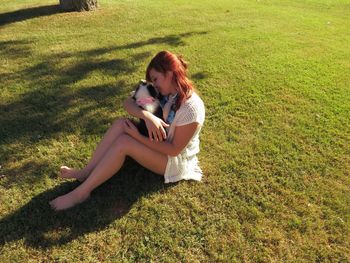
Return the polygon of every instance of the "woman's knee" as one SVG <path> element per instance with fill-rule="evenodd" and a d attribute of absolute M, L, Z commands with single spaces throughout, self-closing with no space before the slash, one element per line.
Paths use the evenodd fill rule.
<path fill-rule="evenodd" d="M 118 147 L 118 149 L 126 154 L 128 153 L 128 151 L 132 146 L 132 144 L 134 140 L 133 138 L 126 134 L 123 134 L 119 136 L 114 143 L 115 147 Z"/>
<path fill-rule="evenodd" d="M 126 118 L 122 118 L 118 119 L 113 122 L 112 127 L 123 127 L 124 124 L 126 120 Z"/>
<path fill-rule="evenodd" d="M 116 133 L 120 132 L 124 132 L 124 124 L 126 120 L 125 118 L 120 118 L 122 119 L 117 119 L 117 120 L 113 122 L 111 129 L 114 130 L 112 131 Z"/>

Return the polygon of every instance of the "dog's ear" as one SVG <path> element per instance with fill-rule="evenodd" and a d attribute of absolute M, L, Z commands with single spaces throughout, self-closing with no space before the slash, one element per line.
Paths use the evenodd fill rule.
<path fill-rule="evenodd" d="M 131 95 L 134 100 L 136 100 L 136 95 L 141 85 L 141 81 L 139 85 L 138 84 L 134 91 L 131 92 Z"/>
<path fill-rule="evenodd" d="M 129 94 L 131 95 L 132 99 L 136 100 L 135 96 L 136 92 L 137 91 L 133 91 Z"/>

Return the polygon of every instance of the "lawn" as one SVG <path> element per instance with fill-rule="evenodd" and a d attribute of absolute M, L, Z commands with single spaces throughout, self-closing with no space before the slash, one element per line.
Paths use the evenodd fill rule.
<path fill-rule="evenodd" d="M 99 0 L 100 8 L 96 12 L 64 13 L 59 11 L 56 0 L 0 0 L 0 262 L 315 262 L 350 262 L 350 37 L 350 0 L 283 0 L 233 0 L 154 1 L 130 0 Z M 130 159 L 117 175 L 94 191 L 89 201 L 65 212 L 58 213 L 51 210 L 47 201 L 76 187 L 79 183 L 57 179 L 58 168 L 63 164 L 80 168 L 87 162 L 97 143 L 114 120 L 127 115 L 121 105 L 144 74 L 148 62 L 157 52 L 165 49 L 183 55 L 190 64 L 189 73 L 206 105 L 206 120 L 201 136 L 201 150 L 199 157 L 204 176 L 201 183 L 186 181 L 165 186 L 162 178 L 146 170 Z"/>

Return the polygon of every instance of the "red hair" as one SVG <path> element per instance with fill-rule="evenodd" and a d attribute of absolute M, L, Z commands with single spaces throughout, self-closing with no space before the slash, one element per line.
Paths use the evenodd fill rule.
<path fill-rule="evenodd" d="M 150 70 L 153 69 L 163 74 L 169 71 L 173 72 L 173 80 L 177 85 L 178 98 L 176 104 L 176 109 L 179 109 L 183 101 L 188 98 L 192 95 L 194 89 L 193 85 L 187 76 L 187 63 L 183 60 L 182 56 L 178 56 L 168 51 L 161 51 L 152 59 L 147 68 L 146 73 L 146 80 L 151 82 L 150 74 Z"/>

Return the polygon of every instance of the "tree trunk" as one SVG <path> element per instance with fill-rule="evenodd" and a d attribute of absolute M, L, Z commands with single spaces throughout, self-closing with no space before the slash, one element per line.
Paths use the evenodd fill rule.
<path fill-rule="evenodd" d="M 97 0 L 59 0 L 60 4 L 60 8 L 65 11 L 90 11 L 95 10 L 98 6 Z"/>

